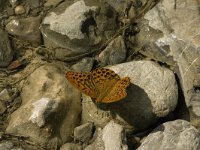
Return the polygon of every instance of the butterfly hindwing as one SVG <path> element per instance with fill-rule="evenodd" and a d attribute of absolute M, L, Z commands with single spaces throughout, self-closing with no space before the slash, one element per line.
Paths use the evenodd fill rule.
<path fill-rule="evenodd" d="M 127 77 L 124 78 L 119 80 L 114 86 L 108 94 L 102 99 L 97 99 L 97 102 L 106 103 L 110 103 L 118 101 L 126 97 L 127 95 L 126 91 L 126 87 L 130 84 L 130 79 Z"/>
<path fill-rule="evenodd" d="M 85 94 L 86 94 L 94 98 L 98 97 L 96 95 L 96 94 L 94 85 L 91 82 L 91 78 L 90 73 L 86 73 L 78 72 L 69 71 L 66 73 L 66 77 L 71 84 L 77 88 L 82 92 Z"/>

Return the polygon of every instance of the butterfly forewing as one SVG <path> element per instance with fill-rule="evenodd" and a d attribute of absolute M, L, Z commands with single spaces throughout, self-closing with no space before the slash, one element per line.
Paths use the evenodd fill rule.
<path fill-rule="evenodd" d="M 118 101 L 126 97 L 127 95 L 126 91 L 126 87 L 130 84 L 130 79 L 128 77 L 124 77 L 126 78 L 121 79 L 116 83 L 108 94 L 102 99 L 97 99 L 97 103 L 99 100 L 99 102 L 106 103 L 110 103 Z"/>
<path fill-rule="evenodd" d="M 108 92 L 107 91 L 106 89 L 110 87 L 114 86 L 115 83 L 111 81 L 113 81 L 114 79 L 115 82 L 119 80 L 120 80 L 120 78 L 114 71 L 104 68 L 98 68 L 91 72 L 92 80 L 95 85 L 96 89 L 100 95 L 101 94 L 104 92 Z"/>
<path fill-rule="evenodd" d="M 97 96 L 97 92 L 96 94 L 95 88 L 92 82 L 91 81 L 91 75 L 90 73 L 86 73 L 78 72 L 69 71 L 66 73 L 66 77 L 71 84 L 77 88 L 82 92 L 92 97 L 92 98 L 96 98 Z"/>

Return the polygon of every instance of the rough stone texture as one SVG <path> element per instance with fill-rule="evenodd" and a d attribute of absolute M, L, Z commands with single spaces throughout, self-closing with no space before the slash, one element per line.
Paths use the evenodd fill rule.
<path fill-rule="evenodd" d="M 5 103 L 4 102 L 0 100 L 0 115 L 2 115 L 6 110 L 7 109 Z"/>
<path fill-rule="evenodd" d="M 21 19 L 15 18 L 8 22 L 6 26 L 6 30 L 12 35 L 18 36 L 18 37 L 22 39 L 30 42 L 35 46 L 37 46 L 41 44 L 41 37 L 39 28 L 40 24 L 40 17 L 28 17 L 30 18 L 25 18 Z"/>
<path fill-rule="evenodd" d="M 6 32 L 1 29 L 0 30 L 0 38 L 1 36 L 0 41 L 0 67 L 6 67 L 11 61 L 13 57 L 13 51 L 10 44 L 10 40 L 9 40 L 7 32 Z"/>
<path fill-rule="evenodd" d="M 72 69 L 76 71 L 84 72 L 88 72 L 91 71 L 94 63 L 94 59 L 89 57 L 86 57 L 80 60 L 80 61 L 73 65 L 72 64 Z"/>
<path fill-rule="evenodd" d="M 85 123 L 87 124 L 83 124 L 79 126 L 74 129 L 74 139 L 78 141 L 86 143 L 89 142 L 90 138 L 92 137 L 93 129 L 93 124 L 91 123 Z"/>
<path fill-rule="evenodd" d="M 81 30 L 82 24 L 87 18 L 86 18 L 85 14 L 89 13 L 89 11 L 93 11 L 97 8 L 96 7 L 92 7 L 86 6 L 83 0 L 76 2 L 66 9 L 64 13 L 58 15 L 53 12 L 51 12 L 49 16 L 45 17 L 43 24 L 48 24 L 50 25 L 50 29 L 57 32 L 62 34 L 68 36 L 70 40 L 75 39 L 83 39 L 84 37 L 84 35 Z M 68 21 L 69 20 L 71 21 Z"/>
<path fill-rule="evenodd" d="M 130 125 L 135 128 L 145 128 L 155 123 L 158 117 L 163 117 L 167 115 L 174 110 L 177 104 L 178 92 L 177 86 L 173 72 L 168 69 L 161 67 L 157 64 L 153 62 L 149 61 L 135 61 L 127 63 L 121 64 L 109 67 L 109 69 L 113 70 L 122 77 L 126 77 L 126 76 L 130 77 L 131 81 L 130 85 L 127 89 L 128 96 L 124 99 L 118 102 L 114 103 L 108 104 L 108 109 L 106 108 L 102 110 L 96 107 L 89 97 L 84 96 L 82 104 L 83 104 L 83 108 L 82 118 L 84 122 L 92 121 L 96 124 L 104 124 L 112 117 L 109 112 L 103 110 L 110 110 L 115 112 L 119 118 L 118 119 L 123 120 Z"/>
<path fill-rule="evenodd" d="M 84 148 L 84 150 L 106 150 L 104 148 L 104 144 L 102 138 L 102 129 L 101 128 L 97 128 L 95 132 L 94 139 L 92 143 Z"/>
<path fill-rule="evenodd" d="M 55 57 L 61 60 L 71 60 L 76 59 L 80 57 L 84 57 L 81 55 L 87 53 L 90 47 L 91 43 L 89 37 L 85 35 L 86 29 L 84 28 L 90 28 L 88 27 L 94 26 L 94 24 L 88 25 L 86 21 L 91 19 L 90 13 L 94 13 L 95 12 L 97 7 L 93 6 L 93 7 L 86 6 L 83 0 L 81 0 L 76 2 L 69 6 L 65 6 L 69 3 L 67 1 L 65 2 L 47 15 L 44 19 L 41 28 L 42 33 L 44 38 L 44 42 L 47 47 L 61 47 L 60 49 L 56 49 L 54 53 L 55 53 Z M 63 5 L 66 7 L 61 6 Z"/>
<path fill-rule="evenodd" d="M 1 142 L 0 145 L 0 149 L 3 150 L 9 150 L 13 148 L 14 144 L 12 142 L 8 141 L 3 141 L 5 142 Z"/>
<path fill-rule="evenodd" d="M 103 66 L 108 65 L 112 65 L 116 64 L 121 63 L 124 61 L 125 61 L 126 57 L 126 47 L 122 36 L 118 36 L 118 37 L 113 40 L 113 41 L 109 43 L 105 50 L 100 53 L 98 59 L 98 60 L 102 65 Z"/>
<path fill-rule="evenodd" d="M 167 122 L 159 126 L 150 133 L 144 140 L 141 145 L 137 150 L 150 150 L 148 149 L 155 150 L 159 150 L 157 149 L 164 150 L 199 150 L 200 148 L 200 132 L 195 128 L 188 122 L 184 120 L 177 120 L 173 121 Z"/>
<path fill-rule="evenodd" d="M 72 143 L 66 143 L 60 147 L 60 150 L 82 150 L 82 149 L 79 145 Z"/>
<path fill-rule="evenodd" d="M 96 136 L 94 136 L 95 140 L 88 146 L 83 150 L 128 150 L 128 148 L 126 144 L 124 142 L 125 140 L 123 127 L 120 125 L 116 123 L 112 120 L 101 130 L 102 129 L 98 129 L 96 133 Z"/>
<path fill-rule="evenodd" d="M 109 110 L 106 111 L 106 110 L 99 109 L 94 103 L 90 97 L 84 94 L 82 94 L 83 101 L 82 102 L 82 122 L 85 123 L 90 122 L 94 122 L 95 127 L 96 126 L 100 126 L 102 127 L 106 125 L 112 118 L 111 114 Z"/>
<path fill-rule="evenodd" d="M 102 139 L 104 143 L 105 149 L 106 150 L 128 150 L 128 149 L 127 145 L 123 143 L 125 138 L 123 128 L 122 126 L 118 124 L 113 121 L 111 121 L 103 128 L 102 133 Z"/>
<path fill-rule="evenodd" d="M 184 94 L 186 105 L 190 107 L 196 117 L 192 117 L 195 121 L 195 118 L 200 120 L 200 100 L 199 102 L 200 96 L 199 92 L 200 78 L 200 74 L 198 70 L 200 62 L 200 32 L 199 7 L 199 3 L 194 0 L 179 0 L 175 1 L 171 0 L 164 0 L 159 2 L 157 6 L 148 12 L 144 17 L 148 22 L 149 28 L 153 28 L 153 29 L 161 31 L 163 35 L 155 40 L 156 46 L 163 52 L 167 51 L 167 55 L 172 57 L 178 66 L 179 70 L 177 73 L 179 77 L 182 87 Z M 146 32 L 146 35 L 153 36 L 148 32 Z M 200 127 L 200 123 L 195 124 Z M 144 45 L 148 43 L 144 43 Z"/>
<path fill-rule="evenodd" d="M 15 111 L 11 116 L 11 119 L 7 127 L 6 132 L 14 134 L 19 134 L 24 136 L 28 136 L 36 142 L 41 144 L 45 144 L 48 141 L 50 145 L 55 143 L 52 142 L 57 142 L 57 144 L 61 144 L 59 139 L 61 138 L 63 142 L 69 141 L 71 138 L 71 132 L 78 123 L 80 118 L 79 117 L 81 111 L 80 98 L 80 93 L 71 86 L 66 79 L 64 75 L 65 70 L 61 65 L 55 64 L 46 64 L 33 72 L 28 78 L 23 87 L 21 96 L 22 98 L 22 106 Z M 54 139 L 48 139 L 54 132 Z"/>

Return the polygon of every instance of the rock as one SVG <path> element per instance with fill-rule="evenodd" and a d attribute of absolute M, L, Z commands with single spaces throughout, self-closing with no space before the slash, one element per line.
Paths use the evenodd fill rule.
<path fill-rule="evenodd" d="M 41 0 L 37 0 L 31 1 L 33 0 L 27 0 L 27 2 L 29 5 L 30 6 L 33 8 L 36 8 L 40 6 L 42 2 Z"/>
<path fill-rule="evenodd" d="M 152 149 L 150 150 L 167 149 L 187 150 L 192 149 L 196 150 L 200 149 L 200 132 L 195 128 L 188 122 L 184 120 L 177 120 L 173 121 L 167 122 L 159 126 L 150 133 L 144 140 L 141 145 L 142 146 L 139 146 L 137 150 L 147 150 L 150 148 Z"/>
<path fill-rule="evenodd" d="M 9 93 L 8 89 L 5 89 L 1 91 L 0 94 L 0 100 L 6 102 L 11 102 L 12 100 L 12 98 L 10 92 Z"/>
<path fill-rule="evenodd" d="M 172 57 L 178 67 L 177 74 L 181 83 L 182 88 L 184 95 L 186 105 L 189 107 L 196 117 L 193 117 L 194 120 L 200 118 L 200 101 L 197 99 L 200 99 L 199 89 L 200 81 L 200 74 L 198 70 L 200 62 L 199 55 L 200 39 L 199 32 L 200 28 L 199 11 L 197 7 L 193 7 L 198 5 L 198 2 L 194 1 L 180 0 L 176 1 L 171 1 L 163 0 L 158 3 L 156 7 L 150 10 L 144 17 L 148 22 L 148 26 L 153 29 L 161 31 L 163 35 L 159 37 L 154 41 L 157 47 L 163 51 L 168 51 L 167 55 Z M 200 121 L 196 125 L 200 127 Z M 152 34 L 146 34 L 150 36 Z M 176 7 L 174 10 L 174 5 Z M 190 27 L 192 23 L 192 28 Z"/>
<path fill-rule="evenodd" d="M 99 59 L 99 61 L 102 65 L 103 66 L 108 65 L 112 65 L 116 64 L 121 63 L 124 61 L 125 61 L 126 57 L 126 47 L 122 36 L 119 36 L 116 38 L 111 42 L 109 44 L 104 51 L 102 51 L 99 55 L 98 61 Z"/>
<path fill-rule="evenodd" d="M 60 147 L 60 150 L 83 150 L 80 148 L 82 147 L 78 145 L 73 143 L 66 143 Z"/>
<path fill-rule="evenodd" d="M 25 13 L 26 11 L 24 7 L 25 6 L 19 5 L 15 7 L 15 14 L 20 15 Z"/>
<path fill-rule="evenodd" d="M 111 112 L 108 110 L 103 110 L 98 108 L 92 101 L 90 97 L 84 94 L 82 94 L 83 101 L 82 102 L 82 122 L 85 123 L 90 122 L 94 122 L 95 127 L 96 126 L 100 126 L 102 127 L 106 125 L 112 118 Z"/>
<path fill-rule="evenodd" d="M 90 138 L 91 139 L 93 132 L 93 124 L 91 123 L 86 123 L 84 124 L 83 124 L 79 126 L 74 129 L 74 139 L 81 142 L 85 143 L 89 142 Z"/>
<path fill-rule="evenodd" d="M 104 144 L 102 140 L 102 130 L 100 127 L 96 129 L 93 142 L 89 145 L 84 148 L 84 150 L 106 150 L 104 148 Z"/>
<path fill-rule="evenodd" d="M 61 139 L 64 143 L 71 139 L 71 132 L 74 128 L 78 124 L 80 119 L 79 117 L 81 110 L 80 97 L 80 93 L 71 86 L 66 79 L 64 75 L 65 70 L 62 65 L 56 64 L 46 64 L 36 70 L 29 76 L 22 89 L 21 97 L 22 99 L 22 106 L 15 111 L 11 116 L 11 118 L 6 130 L 9 133 L 15 134 L 19 134 L 26 137 L 27 136 L 34 140 L 37 143 L 43 145 L 49 143 L 50 147 L 56 146 L 61 144 Z M 52 140 L 52 134 L 54 135 Z"/>
<path fill-rule="evenodd" d="M 44 5 L 46 7 L 56 6 L 63 0 L 49 0 L 45 2 Z"/>
<path fill-rule="evenodd" d="M 3 150 L 9 150 L 13 148 L 14 144 L 12 142 L 8 141 L 3 141 L 5 142 L 1 142 L 0 145 L 0 149 Z"/>
<path fill-rule="evenodd" d="M 177 104 L 178 95 L 178 91 L 177 86 L 173 72 L 166 68 L 162 67 L 155 63 L 150 61 L 131 61 L 133 62 L 123 63 L 108 68 L 114 71 L 122 77 L 130 77 L 131 81 L 131 85 L 127 88 L 127 92 L 128 96 L 124 99 L 118 102 L 114 103 L 107 104 L 109 108 L 102 110 L 96 107 L 92 101 L 89 96 L 83 96 L 82 109 L 83 109 L 82 114 L 82 122 L 88 122 L 93 121 L 95 125 L 98 124 L 102 125 L 112 118 L 112 117 L 108 110 L 115 112 L 117 115 L 117 119 L 127 123 L 136 129 L 138 128 L 143 129 L 148 127 L 153 124 L 157 121 L 158 117 L 163 117 L 167 115 L 175 109 Z"/>
<path fill-rule="evenodd" d="M 5 103 L 4 102 L 0 100 L 0 115 L 2 115 L 6 110 L 7 109 Z"/>
<path fill-rule="evenodd" d="M 9 1 L 13 8 L 17 6 L 19 4 L 19 0 L 9 0 Z"/>
<path fill-rule="evenodd" d="M 60 56 L 64 56 L 66 57 L 61 59 L 64 60 L 64 59 L 69 61 L 70 58 L 73 59 L 73 57 L 83 57 L 82 55 L 89 52 L 88 51 L 91 45 L 89 39 L 85 34 L 83 30 L 83 28 L 87 22 L 87 20 L 91 18 L 92 17 L 88 14 L 90 13 L 94 13 L 97 9 L 94 5 L 93 7 L 86 6 L 83 0 L 76 2 L 70 6 L 66 8 L 61 7 L 63 6 L 57 7 L 57 9 L 49 14 L 44 18 L 43 23 L 41 27 L 42 33 L 44 36 L 44 41 L 46 46 L 49 47 L 60 47 L 64 49 L 57 49 L 55 53 L 59 56 L 54 56 L 56 57 Z M 64 2 L 67 3 L 69 2 Z"/>
<path fill-rule="evenodd" d="M 9 22 L 8 22 L 6 26 L 6 30 L 12 35 L 17 36 L 22 39 L 28 41 L 34 45 L 36 46 L 40 44 L 41 42 L 41 37 L 39 28 L 40 24 L 40 17 L 28 17 L 30 18 L 16 19 L 18 18 L 13 19 Z"/>
<path fill-rule="evenodd" d="M 58 15 L 53 12 L 43 20 L 43 24 L 47 24 L 50 26 L 50 30 L 52 30 L 67 36 L 70 40 L 75 39 L 84 39 L 84 35 L 81 30 L 82 23 L 87 19 L 85 15 L 87 13 L 89 13 L 89 11 L 95 11 L 96 7 L 89 7 L 85 5 L 84 1 L 80 0 L 82 1 L 78 1 L 67 8 L 63 14 Z M 70 20 L 70 22 L 64 22 L 68 20 Z M 59 23 L 61 24 L 58 24 Z"/>
<path fill-rule="evenodd" d="M 96 136 L 96 138 L 93 143 L 86 147 L 84 150 L 117 150 L 128 150 L 128 148 L 126 144 L 122 142 L 126 141 L 125 140 L 123 127 L 122 126 L 118 124 L 113 121 L 110 121 L 102 130 L 100 129 L 99 128 Z"/>
<path fill-rule="evenodd" d="M 7 32 L 3 31 L 5 30 L 0 29 L 0 38 L 1 36 L 0 41 L 0 67 L 5 67 L 10 63 L 13 58 L 13 51 L 10 44 L 10 40 L 9 40 Z"/>
<path fill-rule="evenodd" d="M 124 133 L 123 128 L 122 126 L 118 124 L 113 121 L 111 121 L 103 128 L 102 135 L 102 139 L 104 143 L 105 149 L 106 150 L 128 150 L 128 149 L 127 145 L 122 142 L 125 141 Z"/>
<path fill-rule="evenodd" d="M 89 57 L 86 57 L 80 60 L 80 61 L 73 65 L 72 64 L 72 69 L 76 71 L 84 72 L 88 72 L 91 71 L 94 63 L 94 59 Z"/>

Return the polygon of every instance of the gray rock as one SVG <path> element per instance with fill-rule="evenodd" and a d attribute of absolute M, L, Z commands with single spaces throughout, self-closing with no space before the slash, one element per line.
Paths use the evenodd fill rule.
<path fill-rule="evenodd" d="M 19 4 L 19 0 L 9 0 L 9 1 L 13 8 Z"/>
<path fill-rule="evenodd" d="M 126 57 L 126 47 L 122 36 L 118 36 L 118 37 L 114 39 L 114 40 L 109 43 L 105 50 L 100 53 L 98 59 L 98 60 L 102 65 L 103 66 L 108 65 L 112 65 L 116 64 L 121 63 L 124 61 L 125 61 Z"/>
<path fill-rule="evenodd" d="M 31 1 L 33 0 L 27 0 L 27 2 L 29 5 L 30 6 L 33 8 L 39 7 L 41 5 L 42 1 L 41 0 L 37 0 Z"/>
<path fill-rule="evenodd" d="M 41 43 L 41 37 L 39 28 L 40 24 L 40 17 L 28 17 L 30 18 L 16 19 L 18 18 L 13 19 L 9 22 L 8 22 L 6 26 L 6 30 L 12 35 L 18 36 L 20 38 L 27 41 L 31 42 L 32 44 L 37 46 L 38 45 Z"/>
<path fill-rule="evenodd" d="M 177 104 L 178 92 L 177 86 L 173 72 L 168 69 L 161 67 L 157 64 L 153 62 L 149 61 L 135 61 L 127 63 L 121 64 L 109 67 L 109 69 L 113 70 L 122 77 L 130 77 L 131 81 L 130 85 L 127 89 L 128 96 L 124 99 L 120 101 L 115 103 L 111 103 L 106 109 L 102 110 L 95 106 L 91 99 L 87 96 L 83 96 L 82 109 L 83 109 L 82 114 L 82 118 L 83 122 L 88 122 L 92 121 L 96 124 L 101 125 L 105 123 L 112 118 L 111 114 L 110 114 L 109 110 L 113 111 L 117 114 L 117 119 L 124 121 L 130 125 L 135 128 L 145 128 L 155 123 L 158 117 L 163 117 L 167 115 L 174 110 Z"/>
<path fill-rule="evenodd" d="M 149 148 L 152 150 L 159 150 L 157 149 L 164 150 L 175 150 L 173 149 L 180 150 L 199 150 L 200 148 L 200 132 L 195 128 L 188 122 L 184 120 L 177 120 L 173 121 L 167 122 L 159 126 L 150 133 L 144 140 L 137 150 L 149 150 Z"/>
<path fill-rule="evenodd" d="M 9 89 L 5 89 L 1 91 L 0 94 L 0 100 L 5 102 L 9 102 L 13 99 L 12 98 L 8 90 Z"/>
<path fill-rule="evenodd" d="M 111 112 L 108 110 L 103 110 L 98 108 L 94 103 L 90 97 L 84 94 L 82 94 L 83 101 L 82 102 L 82 122 L 85 123 L 90 122 L 94 122 L 95 126 L 100 126 L 102 127 L 106 125 L 112 118 Z"/>
<path fill-rule="evenodd" d="M 92 139 L 94 139 L 92 143 L 84 148 L 84 150 L 106 150 L 104 148 L 104 144 L 102 138 L 102 129 L 101 128 L 97 128 L 95 132 L 94 138 Z"/>
<path fill-rule="evenodd" d="M 14 146 L 14 144 L 12 142 L 8 141 L 2 141 L 4 142 L 0 142 L 0 149 L 3 150 L 11 150 Z"/>
<path fill-rule="evenodd" d="M 15 134 L 19 134 L 24 136 L 28 136 L 36 142 L 42 145 L 46 143 L 53 144 L 53 142 L 57 142 L 58 146 L 60 143 L 60 137 L 63 142 L 69 141 L 71 138 L 71 132 L 78 123 L 80 119 L 79 117 L 81 110 L 80 97 L 80 93 L 71 86 L 66 79 L 64 75 L 65 69 L 60 65 L 47 64 L 41 67 L 36 70 L 29 76 L 22 89 L 21 98 L 22 96 L 22 106 L 15 111 L 11 116 L 11 118 L 6 130 L 9 133 Z M 52 133 L 58 133 L 53 135 L 53 140 L 49 139 Z"/>
<path fill-rule="evenodd" d="M 0 67 L 5 67 L 10 63 L 13 58 L 13 51 L 10 44 L 10 40 L 9 40 L 7 32 L 6 32 L 1 29 L 0 30 L 0 38 L 1 36 L 0 41 Z"/>
<path fill-rule="evenodd" d="M 84 150 L 118 150 L 128 150 L 128 148 L 126 144 L 124 142 L 125 140 L 123 127 L 122 126 L 118 124 L 113 121 L 111 121 L 101 130 L 102 129 L 98 129 L 98 132 L 95 134 L 97 134 L 95 138 L 96 138 L 93 143 L 86 147 Z"/>
<path fill-rule="evenodd" d="M 88 72 L 91 71 L 92 68 L 94 63 L 94 59 L 89 57 L 86 57 L 80 60 L 80 61 L 73 65 L 72 64 L 72 69 L 76 71 L 84 72 Z"/>
<path fill-rule="evenodd" d="M 185 101 L 188 108 L 189 106 L 196 116 L 193 119 L 200 117 L 200 96 L 198 88 L 200 84 L 200 74 L 198 70 L 200 62 L 200 55 L 199 51 L 200 43 L 200 38 L 199 34 L 200 28 L 199 11 L 197 6 L 200 5 L 195 1 L 190 1 L 184 0 L 172 1 L 164 0 L 159 2 L 157 6 L 148 12 L 144 17 L 148 22 L 149 27 L 156 30 L 160 30 L 163 34 L 162 36 L 157 38 L 155 41 L 156 46 L 163 51 L 168 51 L 168 56 L 171 56 L 178 66 L 178 70 L 177 72 L 184 93 Z M 197 126 L 200 128 L 200 120 Z M 152 36 L 152 35 L 147 33 L 147 35 Z M 176 6 L 176 9 L 173 7 Z"/>
<path fill-rule="evenodd" d="M 52 30 L 67 36 L 70 40 L 75 39 L 84 39 L 84 35 L 81 31 L 81 27 L 83 22 L 87 19 L 85 15 L 87 13 L 89 13 L 89 11 L 95 11 L 96 7 L 92 7 L 86 6 L 83 0 L 79 1 L 78 1 L 66 9 L 65 12 L 59 15 L 58 15 L 53 12 L 51 12 L 49 16 L 45 17 L 44 21 L 43 19 L 43 24 L 49 24 L 50 28 L 50 30 Z M 69 22 L 67 21 L 70 20 Z"/>
<path fill-rule="evenodd" d="M 83 124 L 79 126 L 74 129 L 74 139 L 78 141 L 86 143 L 89 142 L 90 138 L 91 139 L 93 132 L 93 128 L 94 128 L 92 123 L 87 123 Z"/>
<path fill-rule="evenodd" d="M 78 145 L 73 143 L 66 143 L 60 147 L 60 150 L 82 150 L 81 146 Z"/>
<path fill-rule="evenodd" d="M 73 59 L 73 57 L 83 57 L 82 55 L 89 52 L 88 51 L 91 45 L 92 45 L 87 36 L 83 32 L 83 28 L 88 19 L 91 18 L 90 13 L 95 13 L 97 7 L 93 6 L 94 7 L 86 6 L 83 0 L 79 1 L 78 1 L 71 5 L 66 8 L 61 5 L 55 10 L 49 14 L 44 18 L 43 23 L 41 27 L 41 30 L 44 37 L 44 42 L 47 47 L 60 47 L 62 48 L 56 50 L 55 55 L 56 58 L 61 59 L 66 61 L 67 60 Z M 64 4 L 69 2 L 65 2 Z"/>
<path fill-rule="evenodd" d="M 46 7 L 55 6 L 59 4 L 62 0 L 49 0 L 45 2 L 44 6 Z"/>
<path fill-rule="evenodd" d="M 0 115 L 1 115 L 5 112 L 7 108 L 4 102 L 0 100 Z"/>

